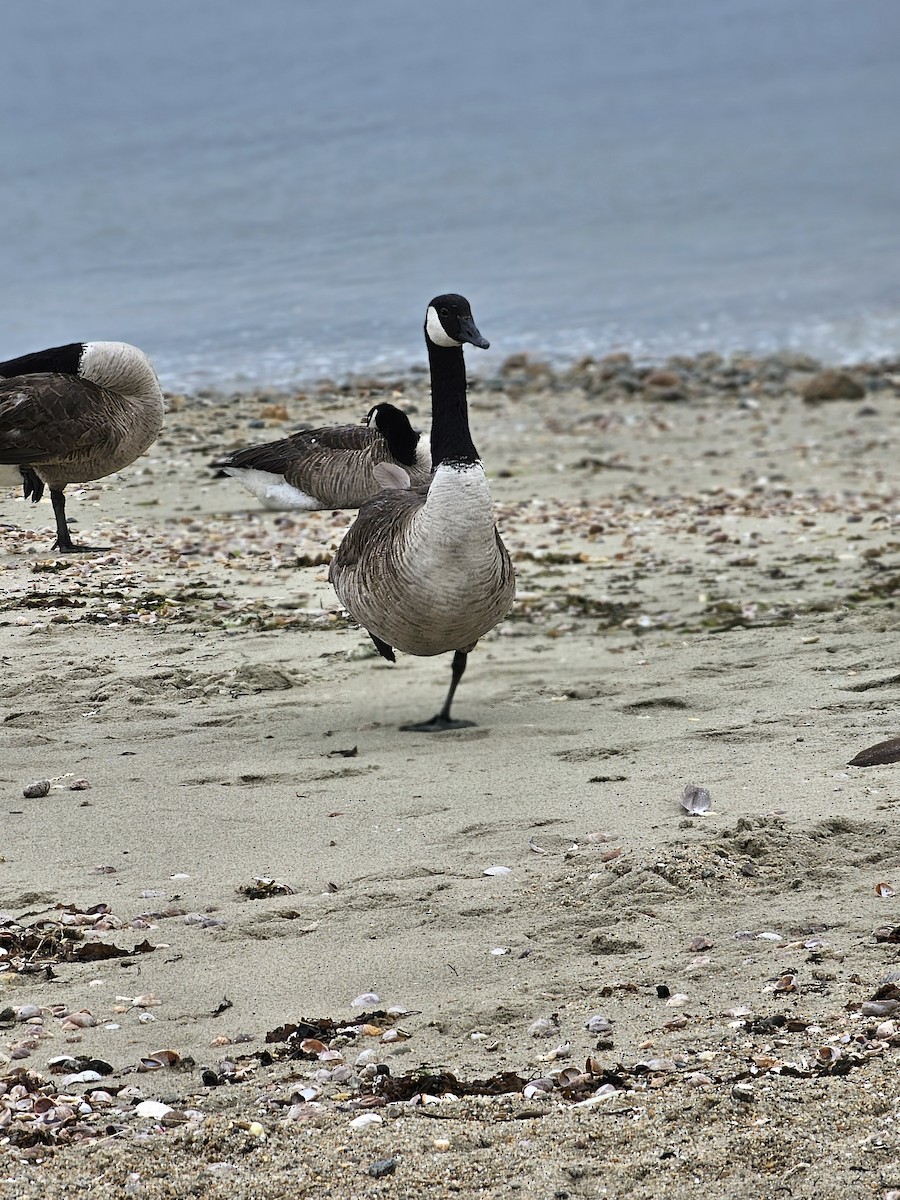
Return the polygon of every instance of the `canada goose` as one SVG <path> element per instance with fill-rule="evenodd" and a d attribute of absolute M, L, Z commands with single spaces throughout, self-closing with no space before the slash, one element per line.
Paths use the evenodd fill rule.
<path fill-rule="evenodd" d="M 211 463 L 233 477 L 260 500 L 266 508 L 274 510 L 308 510 L 357 508 L 381 489 L 373 470 L 378 463 L 391 462 L 404 466 L 414 484 L 426 483 L 431 473 L 430 453 L 424 438 L 413 430 L 407 415 L 392 404 L 384 402 L 372 407 L 362 425 L 333 426 L 301 431 L 281 440 L 236 451 Z"/>
<path fill-rule="evenodd" d="M 48 485 L 56 521 L 56 539 L 53 548 L 65 553 L 97 549 L 73 544 L 65 517 L 65 485 L 100 479 L 130 464 L 150 447 L 162 429 L 164 398 L 150 360 L 136 347 L 120 342 L 97 342 L 65 344 L 0 363 L 0 464 L 18 467 L 23 480 L 25 497 L 36 503 Z"/>
<path fill-rule="evenodd" d="M 394 648 L 423 657 L 454 651 L 449 691 L 439 714 L 427 721 L 401 726 L 406 730 L 432 732 L 472 725 L 470 721 L 450 719 L 451 704 L 471 650 L 509 611 L 515 592 L 514 569 L 494 523 L 489 488 L 469 431 L 463 342 L 487 349 L 488 344 L 475 326 L 467 299 L 452 294 L 437 296 L 426 309 L 425 335 L 431 370 L 432 400 L 431 458 L 435 469 L 429 485 L 413 488 L 398 467 L 385 464 L 376 469 L 385 489 L 364 505 L 342 541 L 328 572 L 340 601 L 356 621 L 368 631 L 380 655 L 394 662 Z"/>

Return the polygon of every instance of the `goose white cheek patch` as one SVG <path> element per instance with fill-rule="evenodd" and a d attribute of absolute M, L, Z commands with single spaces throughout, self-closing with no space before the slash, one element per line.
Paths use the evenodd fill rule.
<path fill-rule="evenodd" d="M 437 313 L 433 306 L 428 306 L 426 318 L 426 332 L 431 341 L 436 345 L 447 348 L 460 346 L 462 343 L 451 338 L 444 329 Z"/>

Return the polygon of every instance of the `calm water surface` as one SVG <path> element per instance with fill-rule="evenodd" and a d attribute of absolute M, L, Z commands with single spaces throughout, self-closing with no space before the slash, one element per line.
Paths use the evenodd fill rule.
<path fill-rule="evenodd" d="M 92 337 L 131 340 L 150 352 L 168 383 L 228 382 L 240 377 L 273 382 L 422 361 L 421 324 L 426 301 L 439 290 L 465 291 L 497 359 L 519 348 L 561 356 L 626 347 L 654 358 L 677 349 L 795 346 L 835 359 L 900 353 L 900 8 L 896 0 L 575 0 L 456 0 L 451 6 L 414 0 L 199 0 L 125 4 L 118 0 L 43 0 L 4 7 L 0 196 L 3 229 L 0 358 L 58 342 Z"/>

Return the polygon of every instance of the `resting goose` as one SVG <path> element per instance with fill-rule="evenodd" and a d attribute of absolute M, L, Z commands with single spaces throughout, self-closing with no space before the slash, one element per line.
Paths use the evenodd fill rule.
<path fill-rule="evenodd" d="M 515 592 L 513 565 L 494 524 L 489 487 L 469 431 L 463 342 L 484 348 L 489 345 L 476 328 L 467 299 L 452 294 L 437 296 L 426 309 L 425 335 L 431 370 L 432 400 L 431 456 L 434 470 L 430 485 L 413 488 L 398 467 L 386 464 L 376 469 L 385 489 L 364 505 L 342 541 L 328 572 L 339 599 L 353 618 L 368 631 L 380 655 L 394 662 L 394 649 L 424 657 L 454 651 L 450 687 L 441 711 L 428 721 L 401 726 L 406 730 L 432 732 L 472 725 L 470 721 L 450 719 L 451 704 L 471 650 L 509 611 Z"/>
<path fill-rule="evenodd" d="M 36 503 L 48 486 L 56 521 L 55 548 L 64 554 L 95 549 L 73 544 L 66 520 L 64 488 L 69 484 L 98 480 L 130 464 L 150 447 L 162 429 L 164 398 L 150 360 L 136 347 L 120 342 L 90 342 L 62 345 L 0 363 L 0 464 L 18 467 L 24 482 L 24 494 Z"/>
<path fill-rule="evenodd" d="M 414 484 L 426 483 L 431 473 L 431 461 L 426 441 L 412 427 L 406 414 L 386 401 L 375 406 L 369 412 L 363 425 L 332 426 L 298 432 L 281 440 L 233 452 L 210 464 L 232 476 L 271 510 L 308 510 L 357 508 L 381 489 L 373 471 L 379 463 L 394 463 L 403 466 Z"/>

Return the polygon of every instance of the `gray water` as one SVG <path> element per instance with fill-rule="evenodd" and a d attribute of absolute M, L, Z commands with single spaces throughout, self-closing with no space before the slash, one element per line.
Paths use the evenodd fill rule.
<path fill-rule="evenodd" d="M 152 0 L 32 0 L 4 6 L 0 196 L 3 229 L 0 358 L 72 339 L 123 339 L 147 349 L 169 384 L 252 379 L 273 382 L 423 361 L 421 326 L 426 302 L 439 291 L 462 290 L 493 347 L 482 364 L 522 348 L 553 357 L 624 348 L 655 358 L 676 350 L 799 347 L 833 360 L 900 354 L 900 4 L 895 0 L 536 0 Z"/>

